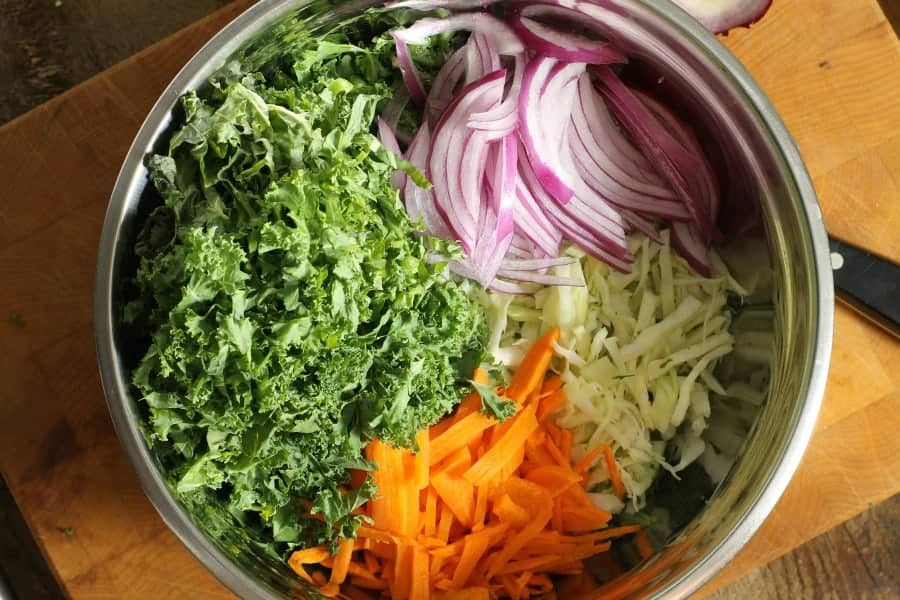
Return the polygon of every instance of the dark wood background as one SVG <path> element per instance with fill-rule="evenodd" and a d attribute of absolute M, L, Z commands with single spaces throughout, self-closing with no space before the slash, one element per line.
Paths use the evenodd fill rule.
<path fill-rule="evenodd" d="M 38 105 L 182 27 L 229 3 L 223 0 L 0 0 L 0 125 Z M 711 597 L 720 600 L 735 598 L 773 599 L 790 598 L 900 598 L 900 495 L 877 506 L 738 581 Z M 0 569 L 16 599 L 60 597 L 60 593 L 4 484 L 0 479 Z M 897 29 L 900 18 L 900 0 L 881 0 L 884 10 Z M 14 201 L 0 195 L 0 202 Z"/>

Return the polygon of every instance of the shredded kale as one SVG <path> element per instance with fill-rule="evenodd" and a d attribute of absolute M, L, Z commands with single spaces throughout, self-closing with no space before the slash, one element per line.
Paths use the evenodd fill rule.
<path fill-rule="evenodd" d="M 479 383 L 475 381 L 470 381 L 472 385 L 478 393 L 481 398 L 482 404 L 482 412 L 497 419 L 502 423 L 516 414 L 516 402 L 500 397 L 492 386 Z"/>
<path fill-rule="evenodd" d="M 189 506 L 203 506 L 208 498 L 222 503 L 227 513 L 261 531 L 279 552 L 336 541 L 354 534 L 362 518 L 351 513 L 377 492 L 371 481 L 347 494 L 350 469 L 372 470 L 361 449 L 373 437 L 412 447 L 416 432 L 436 422 L 458 403 L 473 369 L 483 359 L 483 318 L 462 287 L 447 276 L 446 265 L 429 261 L 425 240 L 417 238 L 389 178 L 397 168 L 411 168 L 386 151 L 371 131 L 373 120 L 398 81 L 387 19 L 372 18 L 294 49 L 257 72 L 212 81 L 202 92 L 184 95 L 167 152 L 147 159 L 150 178 L 163 202 L 147 218 L 135 243 L 137 297 L 124 308 L 123 321 L 149 335 L 149 347 L 131 377 L 145 410 L 147 439 L 175 490 Z M 434 45 L 432 65 L 440 65 L 453 46 L 449 38 Z"/>

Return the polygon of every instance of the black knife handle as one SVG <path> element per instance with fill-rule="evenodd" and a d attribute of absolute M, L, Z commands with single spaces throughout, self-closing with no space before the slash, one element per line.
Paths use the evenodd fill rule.
<path fill-rule="evenodd" d="M 868 319 L 894 335 L 900 337 L 900 265 L 844 242 L 830 237 L 830 246 L 834 281 L 838 299 Z"/>

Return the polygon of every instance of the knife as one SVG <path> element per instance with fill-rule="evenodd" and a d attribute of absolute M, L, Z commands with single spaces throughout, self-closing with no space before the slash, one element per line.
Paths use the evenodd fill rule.
<path fill-rule="evenodd" d="M 838 299 L 861 315 L 900 339 L 900 265 L 833 237 L 829 237 L 834 282 Z"/>

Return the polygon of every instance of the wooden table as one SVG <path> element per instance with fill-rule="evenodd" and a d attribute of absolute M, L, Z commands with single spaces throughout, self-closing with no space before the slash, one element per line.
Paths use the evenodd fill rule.
<path fill-rule="evenodd" d="M 76 598 L 231 597 L 165 527 L 140 490 L 111 429 L 97 375 L 91 326 L 91 301 L 96 246 L 109 192 L 127 147 L 154 99 L 193 51 L 250 1 L 241 0 L 0 128 L 0 374 L 0 470 L 65 592 Z M 726 40 L 772 98 L 798 142 L 817 186 L 828 226 L 832 233 L 900 261 L 900 45 L 875 0 L 780 0 L 766 19 L 750 31 L 735 32 Z M 709 593 L 900 491 L 900 344 L 840 307 L 837 312 L 834 357 L 825 404 L 804 462 L 774 513 L 743 552 L 704 590 Z"/>

